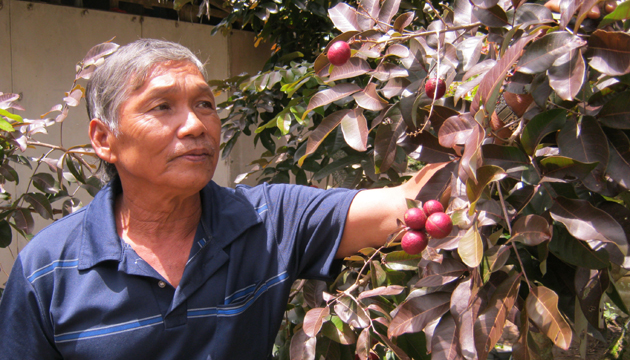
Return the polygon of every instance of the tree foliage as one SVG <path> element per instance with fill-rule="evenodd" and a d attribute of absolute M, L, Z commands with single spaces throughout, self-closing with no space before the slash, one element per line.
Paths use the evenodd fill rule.
<path fill-rule="evenodd" d="M 518 334 L 512 343 L 514 359 L 538 359 L 551 344 L 566 350 L 574 342 L 586 349 L 586 333 L 601 339 L 606 331 L 602 304 L 610 300 L 625 314 L 629 312 L 615 285 L 630 267 L 628 253 L 630 160 L 628 156 L 630 121 L 630 26 L 627 0 L 602 19 L 591 19 L 586 15 L 597 0 L 561 2 L 561 14 L 554 14 L 541 4 L 501 0 L 456 0 L 451 4 L 410 4 L 395 0 L 363 0 L 356 3 L 334 3 L 328 10 L 328 17 L 338 31 L 315 58 L 279 63 L 252 77 L 246 75 L 212 83 L 218 91 L 232 91 L 229 100 L 220 106 L 228 110 L 223 126 L 225 157 L 242 134 L 249 135 L 266 150 L 237 181 L 249 176 L 265 181 L 359 188 L 390 186 L 407 180 L 409 163 L 422 163 L 421 178 L 424 186 L 410 206 L 435 198 L 443 204 L 456 226 L 446 239 L 432 239 L 422 255 L 408 255 L 398 247 L 404 224 L 378 249 L 366 249 L 346 259 L 342 273 L 334 282 L 304 281 L 297 283 L 273 354 L 280 359 L 368 359 L 371 352 L 382 358 L 419 359 L 486 359 L 509 327 Z M 326 58 L 327 49 L 334 41 L 348 41 L 353 57 L 343 66 L 332 66 Z M 428 98 L 423 88 L 428 78 L 443 78 L 449 90 L 443 99 Z"/>

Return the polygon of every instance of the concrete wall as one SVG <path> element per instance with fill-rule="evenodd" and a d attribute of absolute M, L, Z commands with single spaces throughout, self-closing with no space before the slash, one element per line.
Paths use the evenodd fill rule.
<path fill-rule="evenodd" d="M 0 91 L 23 94 L 20 104 L 27 110 L 19 113 L 23 117 L 33 119 L 46 112 L 54 105 L 61 103 L 64 93 L 70 90 L 75 74 L 75 65 L 92 46 L 115 37 L 114 42 L 123 45 L 139 38 L 159 38 L 178 42 L 192 49 L 206 65 L 210 79 L 223 79 L 243 72 L 254 73 L 261 69 L 270 52 L 268 46 L 254 47 L 254 37 L 252 33 L 235 31 L 227 37 L 221 35 L 211 36 L 212 26 L 109 12 L 13 0 L 0 0 L 0 84 Z M 61 128 L 63 132 L 63 146 L 68 146 L 88 143 L 87 128 L 88 121 L 84 103 L 71 110 L 63 125 L 49 128 L 49 134 L 38 136 L 38 140 L 59 144 Z M 240 163 L 242 147 L 252 157 L 251 150 L 245 144 L 233 152 L 237 162 L 230 159 L 219 164 L 214 179 L 220 185 L 231 186 L 235 177 L 246 167 Z M 0 249 L 0 287 L 4 285 L 15 255 L 25 244 L 25 240 L 15 240 L 8 249 Z M 88 195 L 81 200 L 86 203 L 91 199 Z M 39 222 L 38 229 L 46 224 Z M 216 100 L 225 101 L 225 96 Z M 25 173 L 24 178 L 31 174 Z"/>

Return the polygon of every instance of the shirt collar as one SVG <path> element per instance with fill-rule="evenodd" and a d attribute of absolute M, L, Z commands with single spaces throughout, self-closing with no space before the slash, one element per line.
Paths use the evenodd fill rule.
<path fill-rule="evenodd" d="M 123 256 L 122 241 L 117 234 L 114 210 L 116 196 L 123 191 L 120 181 L 117 177 L 99 191 L 87 208 L 84 216 L 78 269 L 85 270 L 105 261 L 121 261 Z M 221 187 L 211 181 L 201 191 L 203 209 L 201 222 L 207 236 L 211 237 L 209 246 L 217 246 L 223 249 L 250 227 L 263 221 L 251 204 L 244 198 L 236 194 L 233 190 Z"/>

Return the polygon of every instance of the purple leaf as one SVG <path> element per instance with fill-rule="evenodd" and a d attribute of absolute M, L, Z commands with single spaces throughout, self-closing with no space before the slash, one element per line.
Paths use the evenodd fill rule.
<path fill-rule="evenodd" d="M 585 55 L 590 59 L 589 65 L 598 71 L 611 76 L 618 76 L 630 73 L 630 34 L 615 31 L 595 30 L 588 39 L 588 50 Z"/>
<path fill-rule="evenodd" d="M 328 10 L 328 14 L 335 27 L 342 32 L 355 31 L 359 31 L 360 29 L 357 20 L 356 9 L 343 2 L 341 2 Z"/>

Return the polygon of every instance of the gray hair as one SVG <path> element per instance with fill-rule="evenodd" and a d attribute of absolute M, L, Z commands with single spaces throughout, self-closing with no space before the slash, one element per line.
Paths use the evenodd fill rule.
<path fill-rule="evenodd" d="M 100 119 L 114 134 L 118 135 L 119 110 L 121 106 L 131 93 L 143 85 L 147 77 L 157 64 L 168 62 L 188 62 L 196 66 L 206 81 L 207 74 L 201 61 L 187 48 L 179 44 L 167 41 L 154 39 L 141 39 L 121 47 L 104 61 L 93 73 L 86 87 L 86 98 L 88 115 L 90 119 Z M 115 165 L 102 161 L 101 165 L 110 178 L 116 175 Z"/>

